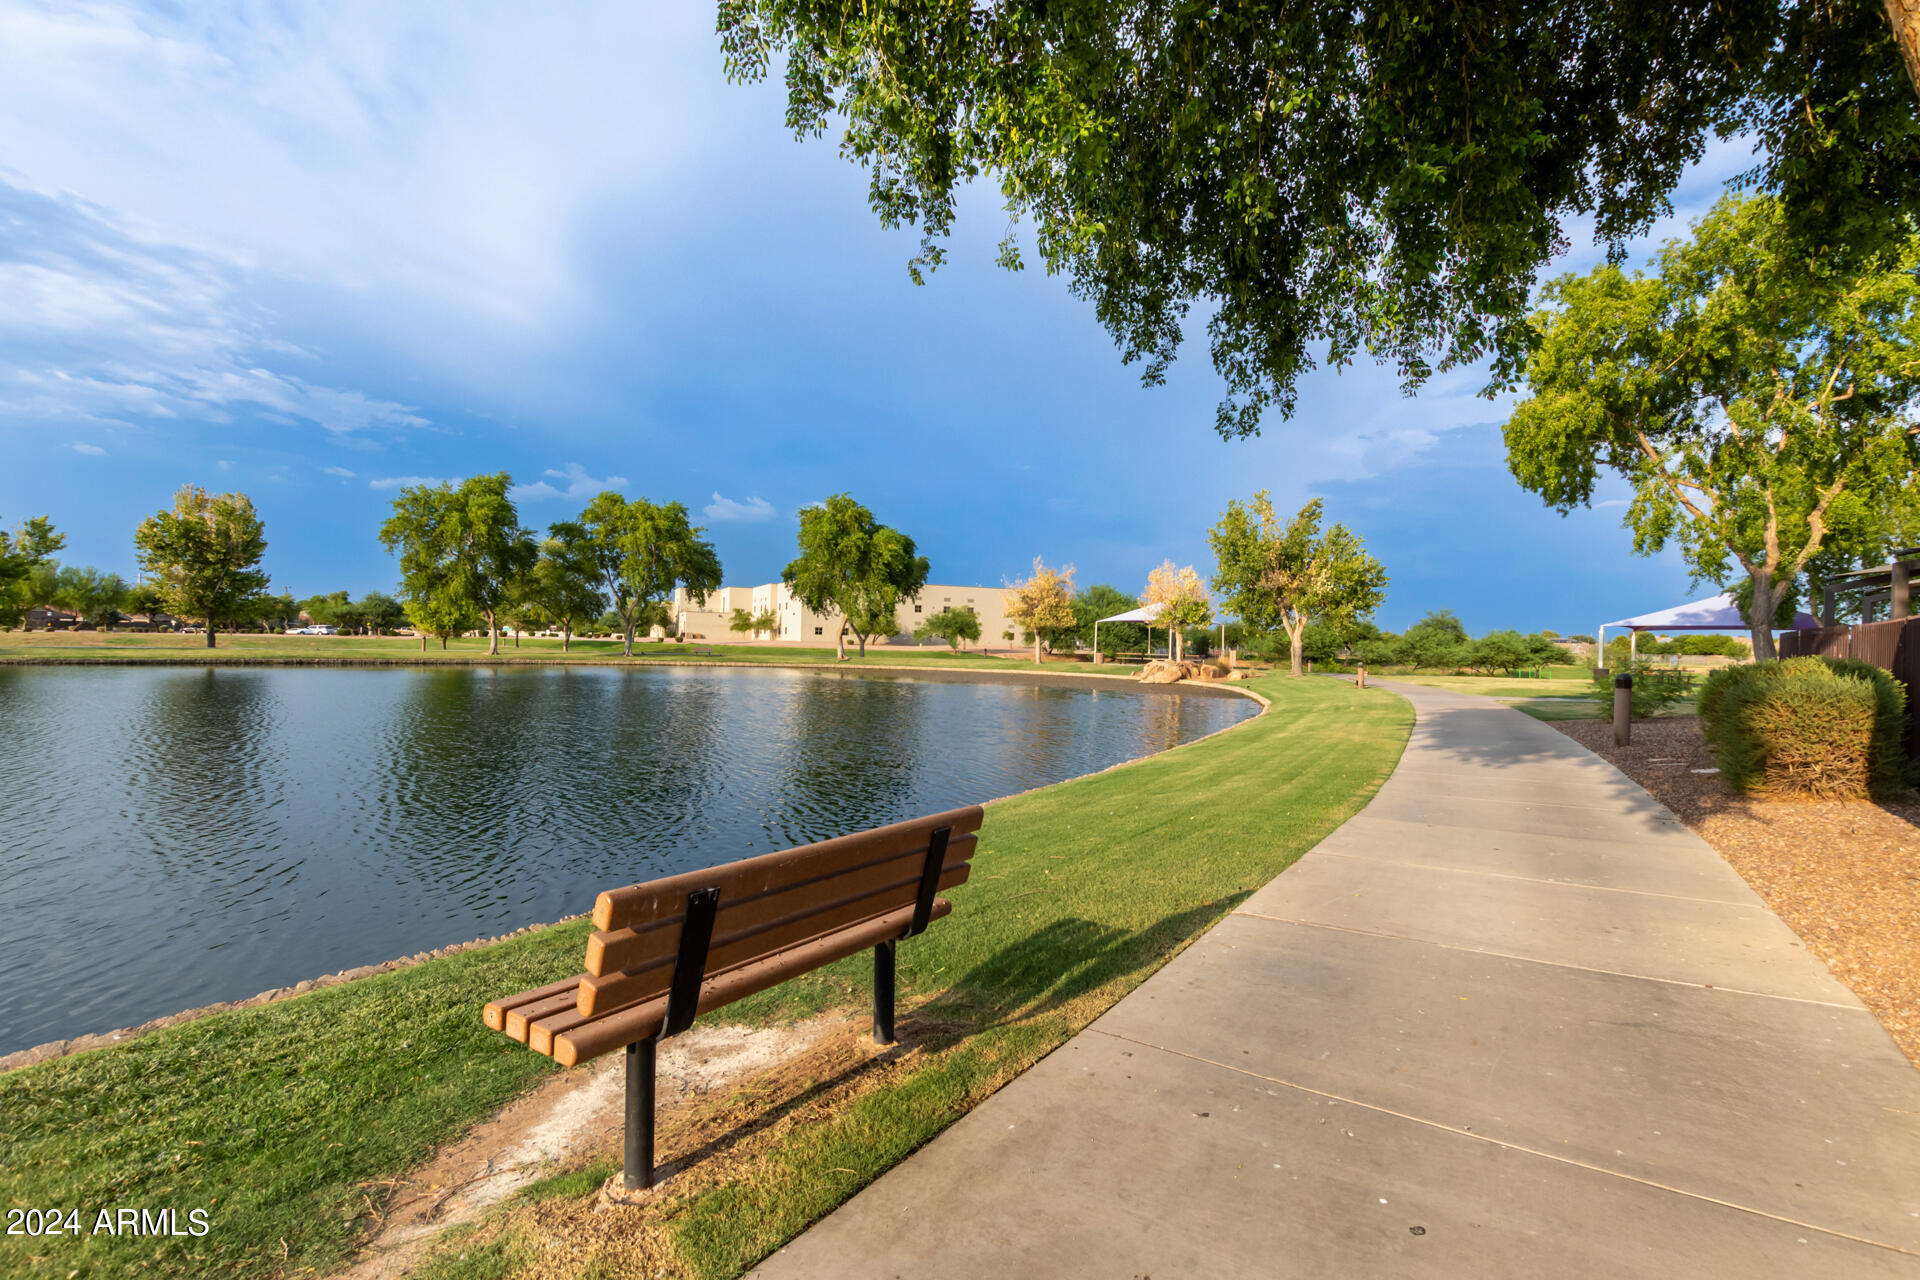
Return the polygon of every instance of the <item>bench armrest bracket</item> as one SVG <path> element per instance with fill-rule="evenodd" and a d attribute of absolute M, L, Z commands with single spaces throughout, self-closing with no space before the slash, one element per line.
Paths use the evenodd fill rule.
<path fill-rule="evenodd" d="M 685 1031 L 695 1020 L 720 896 L 718 887 L 690 891 L 687 897 L 685 919 L 680 936 L 678 954 L 671 982 L 661 1037 L 673 1036 Z"/>
<path fill-rule="evenodd" d="M 904 937 L 913 937 L 925 931 L 931 921 L 932 910 L 944 864 L 944 857 L 951 833 L 951 827 L 943 826 L 933 830 L 930 835 L 928 849 L 911 924 Z"/>

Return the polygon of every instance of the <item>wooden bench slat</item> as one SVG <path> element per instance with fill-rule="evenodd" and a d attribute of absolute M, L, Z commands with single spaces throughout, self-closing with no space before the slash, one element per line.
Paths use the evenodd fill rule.
<path fill-rule="evenodd" d="M 550 1015 L 578 1006 L 578 982 L 576 978 L 573 992 L 557 994 L 518 1006 L 508 1011 L 503 1031 L 511 1038 L 525 1044 L 528 1040 L 528 1028 L 531 1023 Z"/>
<path fill-rule="evenodd" d="M 696 1012 L 717 1008 L 796 976 L 899 936 L 911 923 L 914 909 L 910 906 L 712 977 L 703 985 Z M 552 1058 L 563 1066 L 574 1066 L 658 1033 L 664 1018 L 666 1001 L 663 997 L 580 1023 L 552 1034 Z M 951 911 L 950 901 L 936 897 L 930 918 L 939 920 Z M 578 1011 L 558 1018 L 580 1018 Z"/>
<path fill-rule="evenodd" d="M 683 913 L 686 894 L 698 889 L 719 886 L 722 903 L 745 900 L 879 857 L 927 849 L 930 831 L 948 825 L 955 836 L 978 831 L 985 818 L 981 806 L 970 806 L 830 840 L 599 893 L 592 917 L 597 930 L 608 931 L 666 921 Z"/>
<path fill-rule="evenodd" d="M 878 854 L 864 863 L 845 869 L 831 870 L 750 896 L 729 899 L 723 886 L 716 919 L 714 946 L 749 936 L 756 929 L 796 919 L 811 912 L 828 913 L 848 902 L 889 886 L 906 884 L 917 888 L 928 850 L 924 847 Z M 676 955 L 685 901 L 673 914 L 644 926 L 594 932 L 588 937 L 585 968 L 593 976 L 637 971 L 670 960 Z M 977 846 L 977 836 L 970 834 L 951 838 L 943 859 L 943 872 L 970 860 Z M 709 966 L 717 969 L 723 962 L 714 961 Z M 955 883 L 943 879 L 942 888 Z"/>
<path fill-rule="evenodd" d="M 483 1010 L 483 1020 L 488 1029 L 504 1032 L 508 1014 L 512 1009 L 568 991 L 577 992 L 579 978 L 567 978 L 541 987 L 507 996 L 487 1003 Z M 515 1038 L 524 1040 L 523 1036 Z"/>
<path fill-rule="evenodd" d="M 782 952 L 828 933 L 915 904 L 921 878 L 917 872 L 909 878 L 896 880 L 817 910 L 811 910 L 728 935 L 717 935 L 708 953 L 707 975 L 717 978 L 737 966 L 773 952 Z M 586 1017 L 597 1017 L 664 993 L 672 977 L 675 955 L 671 953 L 655 958 L 640 968 L 580 978 L 577 993 L 577 1009 Z M 971 865 L 965 862 L 944 867 L 937 888 L 943 892 L 967 881 Z"/>

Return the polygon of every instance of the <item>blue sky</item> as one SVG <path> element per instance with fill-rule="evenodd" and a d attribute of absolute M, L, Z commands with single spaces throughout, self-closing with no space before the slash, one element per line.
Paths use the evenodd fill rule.
<path fill-rule="evenodd" d="M 1005 221 L 991 189 L 970 196 L 948 262 L 923 288 L 906 278 L 915 236 L 881 231 L 867 206 L 865 178 L 828 139 L 797 142 L 783 127 L 780 87 L 727 85 L 708 5 L 461 6 L 456 17 L 383 5 L 55 6 L 12 0 L 0 21 L 0 525 L 44 512 L 68 535 L 64 559 L 133 574 L 132 528 L 184 483 L 249 492 L 266 518 L 276 590 L 392 589 L 396 570 L 374 535 L 400 483 L 507 469 L 521 485 L 522 520 L 536 527 L 574 514 L 601 487 L 686 503 L 708 527 L 733 584 L 772 581 L 792 554 L 795 510 L 843 489 L 916 538 L 941 582 L 999 584 L 1040 556 L 1134 592 L 1164 558 L 1212 570 L 1204 535 L 1228 500 L 1266 487 L 1287 508 L 1316 495 L 1366 539 L 1394 580 L 1380 622 L 1397 631 L 1431 608 L 1454 608 L 1475 632 L 1502 626 L 1571 631 L 1687 598 L 1687 573 L 1675 557 L 1635 558 L 1613 489 L 1600 509 L 1563 519 L 1516 487 L 1498 439 L 1504 406 L 1477 397 L 1477 371 L 1442 377 L 1407 399 L 1389 370 L 1367 364 L 1308 378 L 1292 421 L 1270 419 L 1260 440 L 1226 445 L 1211 430 L 1219 390 L 1202 341 L 1189 343 L 1165 387 L 1144 390 L 1085 307 L 1040 270 L 1009 274 L 991 263 Z M 1648 244 L 1678 232 L 1749 162 L 1743 149 L 1713 146 Z M 1568 269 L 1599 258 L 1577 227 Z"/>

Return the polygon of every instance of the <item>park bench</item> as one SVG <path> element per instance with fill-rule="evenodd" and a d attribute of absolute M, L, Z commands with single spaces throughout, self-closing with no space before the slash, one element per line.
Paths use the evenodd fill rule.
<path fill-rule="evenodd" d="M 895 947 L 950 911 L 951 904 L 936 894 L 967 881 L 984 810 L 973 806 L 598 894 L 581 975 L 488 1002 L 483 1011 L 484 1024 L 569 1067 L 624 1047 L 626 1055 L 624 1183 L 630 1190 L 654 1184 L 654 1089 L 657 1041 L 686 1031 L 697 1016 L 870 947 L 874 950 L 874 1037 L 880 1044 L 894 1043 Z"/>
<path fill-rule="evenodd" d="M 696 656 L 713 656 L 714 650 L 709 647 L 696 647 L 691 650 L 692 654 Z"/>

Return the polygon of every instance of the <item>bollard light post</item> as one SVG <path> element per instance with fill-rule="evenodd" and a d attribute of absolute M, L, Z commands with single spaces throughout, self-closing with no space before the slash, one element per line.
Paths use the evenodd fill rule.
<path fill-rule="evenodd" d="M 1622 673 L 1614 677 L 1613 741 L 1616 746 L 1630 745 L 1632 711 L 1631 696 L 1633 677 L 1628 673 Z"/>
<path fill-rule="evenodd" d="M 1366 686 L 1366 671 L 1364 665 L 1360 665 L 1357 669 L 1357 686 L 1363 690 Z"/>

